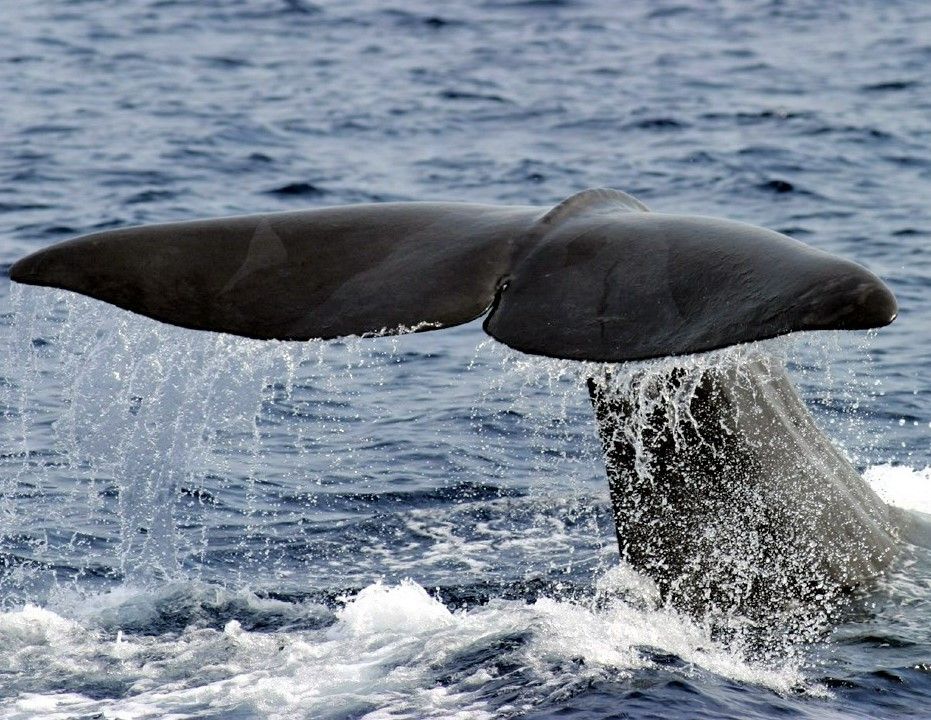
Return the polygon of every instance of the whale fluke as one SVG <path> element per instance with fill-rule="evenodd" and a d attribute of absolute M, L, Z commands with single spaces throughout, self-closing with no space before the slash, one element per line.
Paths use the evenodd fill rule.
<path fill-rule="evenodd" d="M 726 220 L 655 213 L 630 196 L 615 190 L 593 189 L 576 194 L 553 208 L 437 203 L 369 204 L 108 230 L 53 246 L 18 261 L 9 272 L 14 281 L 73 290 L 174 325 L 265 339 L 300 340 L 435 329 L 467 322 L 487 313 L 484 329 L 503 343 L 524 352 L 561 358 L 614 362 L 693 353 L 803 330 L 874 328 L 890 323 L 897 313 L 895 298 L 881 280 L 864 268 L 766 229 Z M 738 607 L 777 601 L 790 607 L 807 591 L 820 592 L 824 582 L 849 588 L 881 571 L 895 557 L 896 535 L 884 505 L 814 424 L 781 368 L 755 361 L 739 371 L 673 369 L 666 377 L 613 386 L 608 371 L 588 382 L 603 447 L 621 554 L 632 564 L 655 579 L 664 596 L 686 608 Z M 676 435 L 669 421 L 681 411 L 693 425 Z M 668 389 L 692 388 L 684 404 L 673 403 Z M 638 435 L 623 430 L 631 417 L 643 419 Z"/>
<path fill-rule="evenodd" d="M 551 209 L 528 206 L 495 206 L 451 203 L 384 203 L 163 224 L 99 232 L 46 248 L 16 263 L 9 274 L 14 281 L 73 290 L 170 324 L 264 339 L 304 340 L 441 328 L 468 322 L 491 310 L 483 326 L 493 337 L 523 352 L 562 358 L 619 361 L 692 353 L 802 330 L 879 327 L 894 319 L 895 297 L 876 276 L 857 264 L 822 252 L 775 232 L 732 221 L 655 213 L 627 194 L 606 188 L 580 192 Z"/>

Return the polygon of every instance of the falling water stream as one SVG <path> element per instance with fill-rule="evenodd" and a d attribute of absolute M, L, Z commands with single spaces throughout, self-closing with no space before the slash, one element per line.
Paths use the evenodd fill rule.
<path fill-rule="evenodd" d="M 173 328 L 68 293 L 15 287 L 12 295 L 3 368 L 3 445 L 0 517 L 8 531 L 2 555 L 0 633 L 13 648 L 0 662 L 15 673 L 18 698 L 4 705 L 7 717 L 60 712 L 62 717 L 105 711 L 116 717 L 213 717 L 238 709 L 276 717 L 413 716 L 485 717 L 516 714 L 572 696 L 587 684 L 619 681 L 651 666 L 691 679 L 707 673 L 792 695 L 824 696 L 830 687 L 805 672 L 811 649 L 850 608 L 849 602 L 816 608 L 804 626 L 775 625 L 767 641 L 737 632 L 721 637 L 712 618 L 689 616 L 663 604 L 653 582 L 618 560 L 601 455 L 584 381 L 606 368 L 593 364 L 530 358 L 485 339 L 462 356 L 460 377 L 437 372 L 434 360 L 466 345 L 451 332 L 335 342 L 267 343 Z M 610 367 L 617 385 L 655 386 L 623 430 L 635 437 L 647 425 L 651 398 L 673 391 L 674 424 L 688 423 L 689 383 L 672 388 L 660 382 L 675 367 L 690 373 L 744 366 L 765 354 L 774 364 L 811 356 L 793 369 L 802 378 L 831 355 L 834 337 L 819 352 L 798 354 L 796 341 L 783 339 L 703 355 Z M 820 417 L 841 425 L 852 456 L 872 441 L 856 410 L 864 388 L 838 377 L 822 405 L 844 410 Z"/>

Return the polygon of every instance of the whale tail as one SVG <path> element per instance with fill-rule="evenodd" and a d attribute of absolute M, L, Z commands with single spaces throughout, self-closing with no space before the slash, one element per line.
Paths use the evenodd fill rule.
<path fill-rule="evenodd" d="M 580 360 L 623 361 L 692 353 L 804 330 L 878 327 L 894 320 L 897 303 L 888 288 L 868 270 L 769 230 L 723 220 L 652 213 L 639 201 L 614 190 L 587 190 L 551 208 L 425 203 L 363 205 L 128 228 L 92 234 L 42 250 L 13 265 L 12 280 L 72 290 L 171 324 L 265 339 L 299 340 L 434 329 L 464 323 L 487 313 L 483 328 L 499 341 L 526 353 Z M 722 374 L 708 371 L 696 379 L 688 413 L 703 441 L 679 443 L 667 431 L 676 408 L 657 405 L 636 446 L 619 430 L 635 397 L 666 398 L 667 393 L 617 392 L 601 381 L 588 385 L 600 429 L 621 555 L 655 579 L 666 597 L 691 609 L 730 599 L 714 588 L 733 588 L 740 608 L 781 588 L 790 602 L 805 583 L 771 584 L 774 573 L 784 578 L 810 568 L 842 585 L 881 570 L 891 557 L 894 537 L 886 532 L 882 503 L 816 428 L 786 379 L 755 367 L 749 389 Z M 747 517 L 755 523 L 760 550 L 745 542 Z M 650 473 L 637 452 L 650 454 Z"/>
<path fill-rule="evenodd" d="M 570 359 L 620 361 L 692 353 L 803 330 L 879 327 L 895 318 L 896 300 L 882 281 L 861 266 L 810 247 L 773 231 L 725 220 L 653 213 L 632 197 L 613 189 L 584 190 L 552 208 L 436 203 L 370 204 L 125 228 L 95 233 L 43 249 L 15 263 L 9 275 L 16 282 L 69 289 L 173 325 L 264 339 L 300 340 L 427 330 L 462 324 L 488 313 L 483 329 L 501 342 L 527 353 Z"/>

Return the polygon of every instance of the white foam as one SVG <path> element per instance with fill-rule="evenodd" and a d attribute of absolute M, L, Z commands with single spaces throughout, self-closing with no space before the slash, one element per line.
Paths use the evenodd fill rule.
<path fill-rule="evenodd" d="M 388 587 L 379 582 L 365 588 L 338 614 L 339 622 L 333 631 L 332 636 L 348 635 L 354 637 L 386 634 L 417 634 L 446 627 L 454 622 L 452 614 L 438 599 L 430 597 L 425 589 L 407 579 L 398 586 Z"/>
<path fill-rule="evenodd" d="M 135 636 L 112 627 L 115 618 L 136 617 L 145 600 L 133 590 L 87 601 L 76 620 L 33 605 L 0 615 L 0 670 L 19 672 L 17 696 L 0 703 L 0 716 L 7 718 L 55 718 L 97 713 L 109 718 L 183 718 L 228 712 L 276 718 L 363 716 L 369 718 L 454 718 L 477 720 L 527 710 L 545 698 L 560 697 L 585 682 L 627 675 L 652 665 L 651 650 L 680 657 L 687 665 L 675 671 L 690 674 L 696 669 L 785 693 L 802 682 L 797 668 L 759 667 L 713 641 L 707 629 L 667 608 L 658 607 L 655 588 L 627 568 L 619 567 L 600 577 L 596 601 L 583 603 L 545 597 L 531 603 L 496 599 L 483 606 L 453 611 L 413 580 L 390 586 L 377 581 L 345 601 L 333 624 L 321 630 L 250 632 L 233 618 L 221 629 L 191 627 L 159 636 Z M 103 679 L 121 689 L 102 701 L 78 693 L 58 694 L 57 687 L 83 688 Z M 190 591 L 202 600 L 205 589 L 197 586 Z M 507 708 L 498 704 L 501 697 L 509 697 Z M 130 609 L 120 611 L 119 596 Z"/>
<path fill-rule="evenodd" d="M 22 610 L 0 614 L 0 645 L 7 651 L 16 651 L 29 648 L 54 647 L 69 643 L 82 632 L 82 628 L 76 623 L 61 617 L 53 612 L 28 603 Z"/>
<path fill-rule="evenodd" d="M 864 474 L 865 478 L 880 497 L 888 504 L 899 508 L 920 512 L 931 515 L 931 466 L 920 470 L 901 465 L 882 464 L 869 467 Z"/>

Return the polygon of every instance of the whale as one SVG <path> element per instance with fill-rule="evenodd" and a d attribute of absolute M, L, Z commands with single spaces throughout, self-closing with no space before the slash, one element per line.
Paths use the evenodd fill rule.
<path fill-rule="evenodd" d="M 643 361 L 684 357 L 804 331 L 873 329 L 890 324 L 898 313 L 895 297 L 882 280 L 864 267 L 768 229 L 726 219 L 654 212 L 632 196 L 607 187 L 579 191 L 554 207 L 415 202 L 361 204 L 110 229 L 52 245 L 17 261 L 9 271 L 14 282 L 71 290 L 175 326 L 269 340 L 295 341 L 430 331 L 483 318 L 483 330 L 501 343 L 528 354 L 586 362 L 587 387 L 602 448 L 619 550 L 624 560 L 653 580 L 665 601 L 695 611 L 766 606 L 824 595 L 826 587 L 852 590 L 878 577 L 894 560 L 899 542 L 894 517 L 846 458 L 819 429 L 780 362 L 761 354 L 731 365 L 664 364 L 661 370 L 636 371 Z"/>

